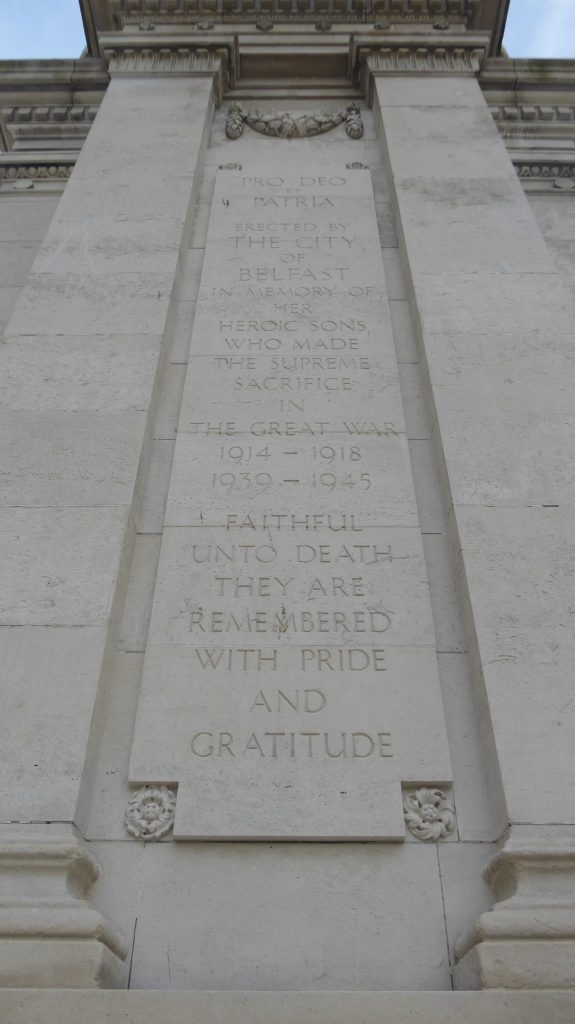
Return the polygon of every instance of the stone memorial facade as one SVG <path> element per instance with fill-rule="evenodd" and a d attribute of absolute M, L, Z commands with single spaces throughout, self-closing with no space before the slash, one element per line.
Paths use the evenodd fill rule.
<path fill-rule="evenodd" d="M 507 6 L 504 0 L 386 0 L 248 4 L 242 0 L 81 0 L 89 49 L 79 60 L 0 64 L 0 364 L 2 435 L 0 638 L 2 677 L 0 821 L 0 1019 L 7 1024 L 155 1024 L 156 1020 L 364 1024 L 567 1024 L 575 1018 L 575 715 L 573 711 L 575 496 L 575 68 L 571 62 L 515 61 L 499 54 Z"/>

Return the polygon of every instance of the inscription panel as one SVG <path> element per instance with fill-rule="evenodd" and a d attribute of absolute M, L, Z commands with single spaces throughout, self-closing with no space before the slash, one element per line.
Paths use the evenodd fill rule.
<path fill-rule="evenodd" d="M 449 782 L 450 773 L 427 585 L 369 171 L 319 171 L 310 166 L 288 175 L 278 161 L 252 170 L 217 174 L 173 466 L 150 632 L 130 766 L 131 781 L 178 784 L 175 837 L 191 839 L 398 840 L 404 837 L 401 782 Z"/>
<path fill-rule="evenodd" d="M 341 535 L 323 530 L 256 531 L 253 537 L 216 528 L 166 530 L 156 590 L 156 600 L 149 634 L 152 644 L 214 645 L 229 644 L 283 647 L 294 643 L 360 645 L 366 641 L 397 645 L 434 643 L 419 530 L 409 529 L 354 531 L 352 523 Z"/>

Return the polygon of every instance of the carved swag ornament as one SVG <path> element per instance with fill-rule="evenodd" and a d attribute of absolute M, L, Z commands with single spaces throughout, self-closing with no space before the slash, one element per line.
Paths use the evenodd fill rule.
<path fill-rule="evenodd" d="M 324 133 L 344 123 L 348 136 L 353 139 L 360 139 L 364 132 L 360 109 L 354 103 L 343 110 L 296 114 L 286 112 L 272 113 L 263 113 L 256 110 L 252 111 L 244 108 L 239 104 L 232 104 L 228 111 L 225 131 L 228 139 L 235 140 L 241 136 L 246 124 L 254 130 L 268 136 L 288 139 L 309 137 Z"/>

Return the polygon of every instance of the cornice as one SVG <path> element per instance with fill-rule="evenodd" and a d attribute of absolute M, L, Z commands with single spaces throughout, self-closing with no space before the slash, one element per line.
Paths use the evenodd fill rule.
<path fill-rule="evenodd" d="M 108 0 L 112 25 L 117 28 L 146 24 L 166 25 L 187 24 L 208 20 L 220 24 L 232 22 L 255 24 L 262 15 L 269 17 L 273 23 L 284 24 L 292 22 L 313 21 L 389 22 L 393 26 L 408 24 L 442 24 L 471 25 L 477 20 L 480 9 L 480 0 L 412 0 L 408 3 L 404 0 L 334 0 L 329 4 L 319 4 L 314 0 L 301 0 L 295 5 L 288 0 L 275 0 L 264 6 L 256 0 L 221 0 L 217 3 L 194 0 Z"/>
<path fill-rule="evenodd" d="M 34 60 L 0 61 L 0 102 L 5 103 L 4 94 L 18 92 L 22 93 L 42 90 L 44 92 L 66 90 L 89 92 L 104 91 L 110 81 L 104 62 L 99 59 L 86 57 L 75 60 Z"/>
<path fill-rule="evenodd" d="M 47 142 L 52 144 L 56 141 L 80 149 L 98 112 L 98 105 L 37 105 L 0 106 L 0 131 L 7 149 L 14 151 L 30 147 L 33 143 L 37 149 Z"/>
<path fill-rule="evenodd" d="M 481 83 L 485 89 L 510 89 L 516 91 L 534 88 L 548 92 L 558 88 L 575 88 L 575 60 L 535 59 L 516 59 L 505 57 L 490 57 L 482 64 Z"/>
<path fill-rule="evenodd" d="M 524 140 L 548 146 L 553 143 L 575 145 L 575 61 L 539 61 L 498 58 L 487 60 L 482 64 L 479 81 L 486 99 L 503 139 L 519 144 Z"/>

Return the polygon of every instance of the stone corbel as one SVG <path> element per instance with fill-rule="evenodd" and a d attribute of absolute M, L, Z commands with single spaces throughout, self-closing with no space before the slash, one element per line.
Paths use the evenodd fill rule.
<path fill-rule="evenodd" d="M 575 826 L 514 826 L 504 845 L 487 864 L 483 874 L 495 893 L 498 902 L 492 910 L 481 915 L 473 928 L 459 940 L 456 946 L 457 963 L 453 973 L 455 987 L 459 989 L 575 989 Z"/>
<path fill-rule="evenodd" d="M 86 894 L 99 875 L 99 868 L 71 826 L 52 826 L 16 825 L 6 827 L 0 838 L 0 987 L 69 988 L 119 987 L 121 963 L 127 956 L 128 948 L 123 939 L 102 915 L 90 907 Z"/>

